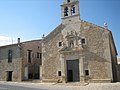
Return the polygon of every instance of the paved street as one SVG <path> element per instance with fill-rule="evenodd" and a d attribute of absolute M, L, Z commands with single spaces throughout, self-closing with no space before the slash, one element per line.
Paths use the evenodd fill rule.
<path fill-rule="evenodd" d="M 70 90 L 68 88 L 60 86 L 57 86 L 53 84 L 46 84 L 32 83 L 24 83 L 10 82 L 0 82 L 0 90 Z"/>
<path fill-rule="evenodd" d="M 26 87 L 20 86 L 8 85 L 1 84 L 0 86 L 0 90 L 45 90 L 43 89 L 38 89 Z"/>
<path fill-rule="evenodd" d="M 28 83 L 23 82 L 19 83 L 15 82 L 0 82 L 0 90 L 120 90 L 120 83 L 98 83 L 96 84 L 92 83 L 88 85 L 84 86 L 80 86 L 76 84 L 71 84 L 73 83 L 69 84 L 55 84 L 45 83 L 47 84 L 41 83 L 30 83 L 26 82 Z"/>

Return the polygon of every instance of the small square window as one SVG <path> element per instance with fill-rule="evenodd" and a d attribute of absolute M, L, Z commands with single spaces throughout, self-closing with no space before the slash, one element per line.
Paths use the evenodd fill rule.
<path fill-rule="evenodd" d="M 61 76 L 61 71 L 58 71 L 58 76 Z"/>
<path fill-rule="evenodd" d="M 85 75 L 88 76 L 89 76 L 89 70 L 85 70 Z"/>
<path fill-rule="evenodd" d="M 85 39 L 83 39 L 85 38 L 81 39 L 82 44 L 85 44 Z"/>
<path fill-rule="evenodd" d="M 63 46 L 62 45 L 62 42 L 59 42 L 59 47 Z"/>

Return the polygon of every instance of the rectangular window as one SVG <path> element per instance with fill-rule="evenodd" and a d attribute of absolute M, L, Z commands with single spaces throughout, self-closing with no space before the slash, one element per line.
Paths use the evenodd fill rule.
<path fill-rule="evenodd" d="M 40 59 L 42 59 L 42 53 L 40 53 Z"/>
<path fill-rule="evenodd" d="M 40 65 L 42 65 L 42 53 L 40 53 Z"/>
<path fill-rule="evenodd" d="M 28 50 L 28 62 L 31 63 L 32 57 L 32 50 Z"/>
<path fill-rule="evenodd" d="M 37 52 L 37 57 L 38 59 L 42 59 L 42 53 Z"/>
<path fill-rule="evenodd" d="M 37 52 L 37 58 L 40 58 L 40 53 Z"/>
<path fill-rule="evenodd" d="M 61 71 L 58 71 L 58 76 L 61 76 Z"/>
<path fill-rule="evenodd" d="M 40 65 L 42 65 L 42 53 L 37 52 L 37 57 L 40 61 Z"/>
<path fill-rule="evenodd" d="M 59 47 L 63 46 L 62 45 L 62 42 L 59 42 Z"/>
<path fill-rule="evenodd" d="M 89 70 L 85 70 L 85 75 L 88 76 L 89 76 Z"/>
<path fill-rule="evenodd" d="M 83 39 L 85 38 L 81 39 L 82 44 L 85 44 L 85 39 Z"/>
<path fill-rule="evenodd" d="M 8 63 L 12 63 L 12 50 L 8 50 Z"/>

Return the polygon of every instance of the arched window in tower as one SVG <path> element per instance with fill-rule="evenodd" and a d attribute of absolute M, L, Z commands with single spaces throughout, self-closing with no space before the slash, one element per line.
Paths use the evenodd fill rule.
<path fill-rule="evenodd" d="M 67 6 L 64 10 L 64 16 L 68 16 L 68 8 Z"/>
<path fill-rule="evenodd" d="M 70 0 L 67 0 L 68 3 L 70 3 Z"/>
<path fill-rule="evenodd" d="M 72 5 L 71 10 L 71 14 L 74 15 L 75 13 L 75 5 Z"/>

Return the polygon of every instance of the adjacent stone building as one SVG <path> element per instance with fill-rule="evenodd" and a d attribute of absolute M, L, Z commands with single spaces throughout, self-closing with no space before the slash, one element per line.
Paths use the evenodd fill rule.
<path fill-rule="evenodd" d="M 85 21 L 80 19 L 79 6 L 79 1 L 77 0 L 64 0 L 64 2 L 61 6 L 61 14 L 62 23 L 57 27 L 48 35 L 43 39 L 42 46 L 42 81 L 45 82 L 110 82 L 117 81 L 117 71 L 116 67 L 117 63 L 117 53 L 112 35 L 111 31 L 107 29 L 107 24 L 105 23 L 104 27 L 101 27 L 91 23 Z"/>
<path fill-rule="evenodd" d="M 119 81 L 120 83 L 120 58 L 117 58 L 118 63 L 117 68 L 117 81 Z"/>
<path fill-rule="evenodd" d="M 34 79 L 40 79 L 40 73 L 41 57 L 41 40 L 36 40 L 24 42 L 20 43 L 20 39 L 18 39 L 18 43 L 16 44 L 14 44 L 3 46 L 0 47 L 0 81 L 20 81 Z"/>

